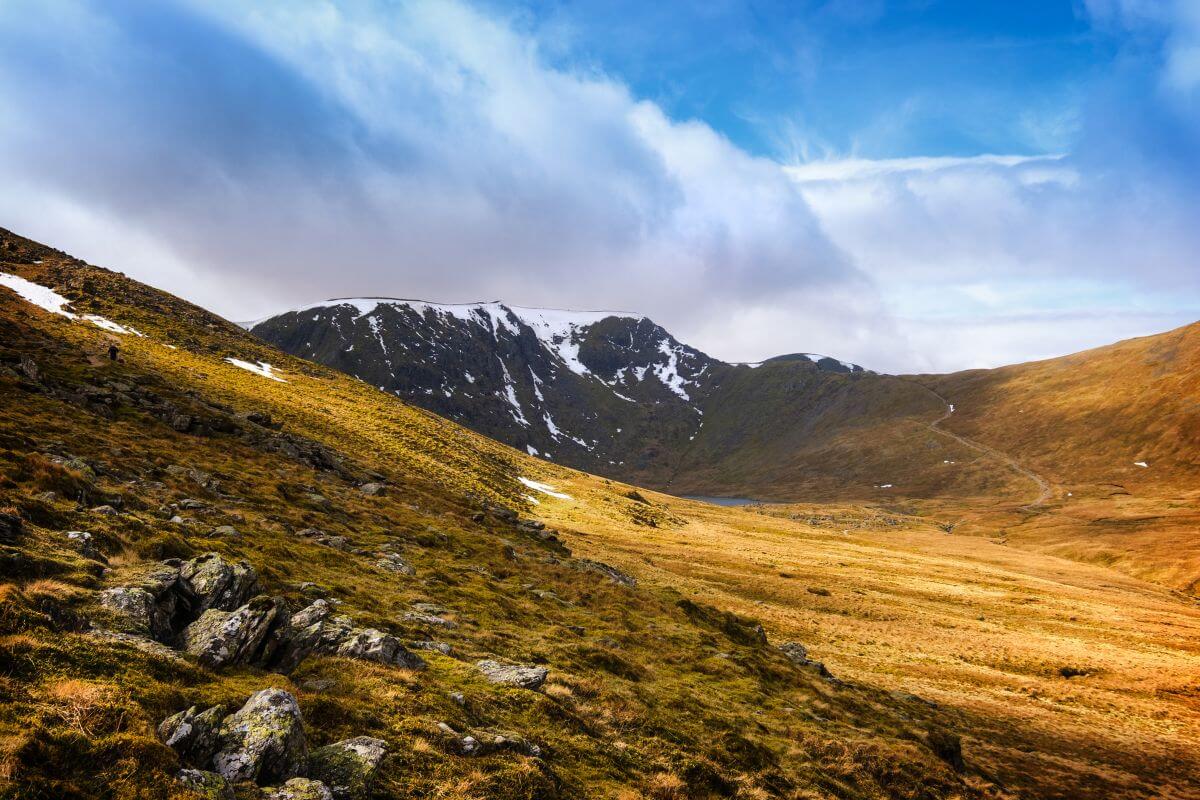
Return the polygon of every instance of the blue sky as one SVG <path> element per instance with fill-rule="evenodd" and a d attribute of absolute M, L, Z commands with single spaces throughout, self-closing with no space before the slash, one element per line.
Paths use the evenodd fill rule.
<path fill-rule="evenodd" d="M 1050 356 L 1195 321 L 1200 310 L 1200 0 L 1076 0 L 1072 2 L 694 2 L 427 0 L 7 0 L 0 13 L 0 224 L 245 320 L 330 296 L 380 294 L 451 301 L 501 298 L 515 304 L 639 310 L 718 358 L 750 361 L 789 351 L 825 352 L 887 371 L 942 371 Z"/>

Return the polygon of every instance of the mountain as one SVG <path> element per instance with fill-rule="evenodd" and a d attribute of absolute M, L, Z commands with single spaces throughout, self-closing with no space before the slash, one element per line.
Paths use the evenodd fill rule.
<path fill-rule="evenodd" d="M 509 306 L 498 302 L 453 305 L 381 298 L 329 300 L 251 324 L 252 333 L 292 354 L 330 366 L 514 447 L 571 466 L 664 488 L 711 464 L 710 452 L 729 453 L 730 442 L 755 446 L 756 431 L 748 430 L 730 408 L 743 408 L 753 415 L 766 403 L 797 395 L 814 399 L 812 428 L 839 403 L 836 395 L 859 380 L 893 382 L 855 365 L 817 354 L 793 354 L 754 364 L 726 364 L 684 344 L 646 317 L 622 312 L 582 312 Z M 791 436 L 785 438 L 793 456 L 757 460 L 785 466 L 805 452 Z M 909 386 L 898 387 L 904 394 L 915 394 Z"/>

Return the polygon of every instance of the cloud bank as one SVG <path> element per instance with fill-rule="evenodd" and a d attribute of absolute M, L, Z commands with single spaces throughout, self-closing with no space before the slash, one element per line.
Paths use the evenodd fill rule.
<path fill-rule="evenodd" d="M 1197 166 L 1195 41 L 1183 15 L 1150 15 L 1133 2 L 1090 6 L 1097 23 L 1153 42 L 1130 54 L 1088 107 L 1078 148 L 1066 156 L 835 161 L 791 167 L 746 153 L 703 122 L 673 120 L 657 105 L 635 97 L 617 77 L 578 67 L 550 66 L 537 39 L 504 19 L 455 0 L 304 2 L 289 0 L 139 3 L 132 0 L 12 0 L 0 12 L 0 223 L 203 303 L 232 318 L 249 319 L 323 297 L 383 294 L 448 301 L 500 299 L 523 305 L 626 308 L 647 313 L 685 340 L 728 360 L 754 360 L 788 350 L 827 352 L 879 369 L 917 371 L 1001 363 L 1169 327 L 1198 310 L 1197 185 L 1180 165 Z"/>

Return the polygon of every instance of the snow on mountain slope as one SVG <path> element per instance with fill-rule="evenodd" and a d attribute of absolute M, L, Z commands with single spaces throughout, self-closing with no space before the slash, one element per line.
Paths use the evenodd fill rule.
<path fill-rule="evenodd" d="M 676 340 L 671 334 L 642 315 L 618 311 L 580 311 L 512 306 L 497 301 L 453 304 L 407 299 L 371 297 L 337 299 L 311 304 L 252 325 L 252 332 L 291 353 L 321 362 L 523 450 L 573 466 L 614 475 L 658 471 L 665 475 L 700 432 L 705 405 L 729 375 L 748 367 L 724 363 Z M 805 359 L 803 370 L 848 373 L 862 369 L 833 359 L 814 357 Z"/>

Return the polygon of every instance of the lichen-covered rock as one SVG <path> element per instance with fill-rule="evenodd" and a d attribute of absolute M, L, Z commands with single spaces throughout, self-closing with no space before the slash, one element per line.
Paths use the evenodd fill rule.
<path fill-rule="evenodd" d="M 229 612 L 210 608 L 184 630 L 181 642 L 185 650 L 198 658 L 203 664 L 214 669 L 230 665 L 265 663 L 271 658 L 270 648 L 264 646 L 273 627 L 287 620 L 286 604 L 279 598 L 259 596 L 235 611 Z"/>
<path fill-rule="evenodd" d="M 193 769 L 182 769 L 176 776 L 177 780 L 185 786 L 206 800 L 235 800 L 235 795 L 229 782 L 219 774 L 208 771 Z"/>
<path fill-rule="evenodd" d="M 91 533 L 84 531 L 69 531 L 66 535 L 69 543 L 84 557 L 94 561 L 106 562 L 106 560 L 95 545 L 94 538 Z"/>
<path fill-rule="evenodd" d="M 493 683 L 531 690 L 535 690 L 541 687 L 548 675 L 548 670 L 543 667 L 531 665 L 512 665 L 502 664 L 493 660 L 480 660 L 476 665 L 489 681 Z"/>
<path fill-rule="evenodd" d="M 163 743 L 175 750 L 185 762 L 199 766 L 207 766 L 218 747 L 220 725 L 226 714 L 225 706 L 214 706 L 200 713 L 197 706 L 193 706 L 168 718 L 158 726 L 158 736 Z"/>
<path fill-rule="evenodd" d="M 335 800 L 360 800 L 368 795 L 376 773 L 387 752 L 387 744 L 382 740 L 370 737 L 360 736 L 315 749 L 310 756 L 310 776 L 320 780 L 329 787 Z"/>
<path fill-rule="evenodd" d="M 246 562 L 229 562 L 216 553 L 208 553 L 181 564 L 179 575 L 187 581 L 197 601 L 193 613 L 198 615 L 211 608 L 230 612 L 245 604 L 258 590 L 258 578 L 254 569 Z"/>
<path fill-rule="evenodd" d="M 337 654 L 341 656 L 360 659 L 412 669 L 424 669 L 426 665 L 420 657 L 410 652 L 395 637 L 376 629 L 356 629 L 338 647 Z"/>
<path fill-rule="evenodd" d="M 148 591 L 139 587 L 116 587 L 104 590 L 100 594 L 100 602 L 102 606 L 115 614 L 121 620 L 123 628 L 129 632 L 156 638 L 169 634 L 169 620 L 160 612 L 153 595 Z"/>
<path fill-rule="evenodd" d="M 269 787 L 261 789 L 264 800 L 334 800 L 335 796 L 323 782 L 306 778 L 292 778 L 279 787 Z"/>
<path fill-rule="evenodd" d="M 300 710 L 294 696 L 280 689 L 267 689 L 253 694 L 239 711 L 225 718 L 220 727 L 218 750 L 212 761 L 215 771 L 231 782 L 250 780 L 264 785 L 305 775 L 308 761 L 308 755 Z"/>
<path fill-rule="evenodd" d="M 384 484 L 377 482 L 370 482 L 362 485 L 359 488 L 363 494 L 371 496 L 378 496 L 386 493 L 386 488 Z"/>
<path fill-rule="evenodd" d="M 277 630 L 279 641 L 270 667 L 286 675 L 295 669 L 303 659 L 314 653 L 329 654 L 336 653 L 340 645 L 351 636 L 353 625 L 349 617 L 334 614 L 334 605 L 325 599 L 318 599 L 310 605 L 293 615 L 286 627 Z"/>

